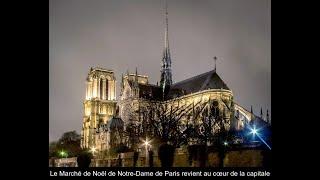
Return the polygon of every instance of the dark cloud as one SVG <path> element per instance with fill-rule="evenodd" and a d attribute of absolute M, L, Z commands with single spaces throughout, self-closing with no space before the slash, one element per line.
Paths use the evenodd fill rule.
<path fill-rule="evenodd" d="M 164 4 L 162 0 L 50 0 L 49 31 L 50 46 L 49 53 L 49 89 L 49 130 L 50 140 L 56 139 L 65 131 L 74 130 L 81 131 L 83 109 L 82 105 L 85 94 L 85 78 L 91 66 L 99 66 L 114 70 L 119 84 L 121 75 L 128 69 L 132 72 L 138 67 L 138 71 L 149 76 L 151 83 L 156 83 L 160 77 L 160 69 L 161 55 L 164 42 L 164 21 L 163 10 Z M 260 112 L 260 108 L 271 110 L 271 27 L 270 23 L 271 15 L 271 0 L 168 0 L 169 8 L 169 36 L 172 59 L 173 78 L 175 82 L 210 70 L 214 68 L 213 56 L 218 56 L 217 71 L 232 90 L 238 103 L 249 109 L 252 104 L 255 112 Z"/>

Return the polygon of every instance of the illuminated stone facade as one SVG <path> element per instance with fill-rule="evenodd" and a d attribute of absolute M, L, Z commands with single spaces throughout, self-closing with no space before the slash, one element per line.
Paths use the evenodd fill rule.
<path fill-rule="evenodd" d="M 225 119 L 223 125 L 226 130 L 232 128 L 239 130 L 243 128 L 245 122 L 249 122 L 253 119 L 258 117 L 253 114 L 234 102 L 232 92 L 214 70 L 198 75 L 171 85 L 164 96 L 163 91 L 161 86 L 149 83 L 148 76 L 135 73 L 128 73 L 121 78 L 120 91 L 120 96 L 118 102 L 116 99 L 116 83 L 113 71 L 99 68 L 94 68 L 89 71 L 86 83 L 86 98 L 84 102 L 84 113 L 81 144 L 81 148 L 90 148 L 94 147 L 99 153 L 121 144 L 128 145 L 126 142 L 127 137 L 123 133 L 127 126 L 130 122 L 141 123 L 141 111 L 147 111 L 153 103 L 160 103 L 163 105 L 168 106 L 167 110 L 171 110 L 171 107 L 179 109 L 185 107 L 195 104 L 194 110 L 203 105 L 208 106 L 208 102 L 215 102 L 215 110 Z M 191 115 L 192 117 L 194 112 L 190 111 L 179 120 L 181 127 L 189 121 Z M 200 120 L 207 115 L 203 112 L 194 123 L 198 123 L 200 129 L 202 128 Z M 212 127 L 213 131 L 218 131 L 221 127 L 216 125 Z"/>
<path fill-rule="evenodd" d="M 237 123 L 234 117 L 235 113 L 235 105 L 233 99 L 233 94 L 232 92 L 221 79 L 215 71 L 209 71 L 209 72 L 201 74 L 183 81 L 172 84 L 169 88 L 169 90 L 163 97 L 162 92 L 162 87 L 148 83 L 148 77 L 143 75 L 133 74 L 127 75 L 122 78 L 119 106 L 119 115 L 126 125 L 133 121 L 136 123 L 140 123 L 139 117 L 142 111 L 146 111 L 155 103 L 160 103 L 164 106 L 167 106 L 167 110 L 170 111 L 171 107 L 175 109 L 190 107 L 190 105 L 195 104 L 194 110 L 201 106 L 208 105 L 208 102 L 214 102 L 216 103 L 215 107 L 216 111 L 220 113 L 224 120 L 224 126 L 226 130 L 229 130 L 231 126 L 236 127 Z M 188 117 L 193 116 L 191 109 L 180 119 L 181 125 L 188 123 Z M 207 114 L 201 113 L 195 123 L 200 123 L 199 126 L 201 128 L 201 120 Z M 212 127 L 213 131 L 221 128 L 216 126 L 217 127 Z M 168 111 L 163 113 L 169 113 Z"/>
<path fill-rule="evenodd" d="M 91 68 L 86 81 L 86 97 L 84 103 L 83 102 L 84 108 L 84 112 L 82 129 L 81 136 L 81 148 L 90 148 L 96 145 L 95 141 L 96 137 L 96 131 L 101 124 L 106 124 L 110 119 L 116 115 L 116 80 L 114 76 L 114 72 L 113 71 L 100 68 Z"/>

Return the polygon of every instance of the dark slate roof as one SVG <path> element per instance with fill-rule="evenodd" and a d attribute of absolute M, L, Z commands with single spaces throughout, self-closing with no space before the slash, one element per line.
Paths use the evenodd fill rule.
<path fill-rule="evenodd" d="M 165 98 L 166 100 L 185 95 L 198 92 L 203 90 L 212 89 L 221 89 L 230 90 L 228 87 L 214 70 L 213 70 L 190 78 L 176 83 L 171 86 L 170 87 L 168 92 L 165 92 Z M 162 100 L 162 89 L 160 86 L 149 84 L 138 84 L 139 86 L 139 97 L 142 98 L 152 100 Z M 129 81 L 130 86 L 132 86 L 134 82 L 133 81 Z"/>
<path fill-rule="evenodd" d="M 215 71 L 213 70 L 190 78 L 176 83 L 171 86 L 171 87 L 166 99 L 171 98 L 178 96 L 189 94 L 209 89 L 221 89 L 230 90 L 228 87 Z"/>
<path fill-rule="evenodd" d="M 121 128 L 124 126 L 124 123 L 121 118 L 118 118 L 114 117 L 112 118 L 108 121 L 107 126 L 108 129 Z"/>
<path fill-rule="evenodd" d="M 159 100 L 163 99 L 161 97 L 162 92 L 161 94 L 161 87 L 159 86 L 154 85 L 150 84 L 139 84 L 139 97 L 142 98 L 152 100 Z"/>
<path fill-rule="evenodd" d="M 139 97 L 142 98 L 150 100 L 162 100 L 162 94 L 161 87 L 156 85 L 150 84 L 142 84 L 138 83 L 139 91 Z M 133 87 L 135 82 L 133 80 L 129 80 L 128 82 L 131 88 L 132 87 Z"/>

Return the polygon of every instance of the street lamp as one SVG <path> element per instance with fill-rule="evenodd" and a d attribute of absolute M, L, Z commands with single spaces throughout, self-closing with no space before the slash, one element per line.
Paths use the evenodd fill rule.
<path fill-rule="evenodd" d="M 61 165 L 66 166 L 64 163 L 63 165 L 64 161 L 63 163 L 63 158 L 67 158 L 68 154 L 64 151 L 62 149 L 59 153 L 59 155 L 60 155 L 62 159 L 60 160 L 60 164 L 63 164 Z M 58 165 L 59 167 L 61 166 L 59 165 Z"/>
<path fill-rule="evenodd" d="M 253 135 L 253 137 L 256 136 L 271 150 L 271 148 L 267 142 L 262 138 L 260 132 L 259 134 L 259 129 L 260 129 L 262 128 L 256 129 L 255 125 L 252 129 L 249 125 L 250 133 L 248 133 Z"/>
<path fill-rule="evenodd" d="M 91 147 L 90 150 L 92 153 L 93 158 L 94 162 L 95 167 L 96 166 L 95 155 L 94 155 L 96 151 L 96 148 L 95 147 Z"/>
<path fill-rule="evenodd" d="M 149 158 L 148 151 L 148 147 L 151 147 L 151 143 L 150 145 L 151 140 L 149 140 L 148 141 L 147 136 L 145 140 L 143 140 L 143 144 L 145 147 L 146 161 L 146 166 L 148 163 Z"/>
<path fill-rule="evenodd" d="M 258 130 L 254 127 L 255 128 L 251 129 L 251 133 L 254 135 L 258 134 Z"/>
<path fill-rule="evenodd" d="M 93 156 L 94 156 L 95 151 L 96 153 L 96 148 L 95 147 L 91 147 L 90 151 L 92 152 Z"/>
<path fill-rule="evenodd" d="M 67 156 L 67 153 L 65 151 L 61 150 L 60 153 L 59 153 L 62 158 Z"/>
<path fill-rule="evenodd" d="M 228 144 L 228 142 L 226 140 L 224 143 L 224 146 L 227 146 Z"/>
<path fill-rule="evenodd" d="M 59 153 L 62 158 L 64 155 L 64 151 L 62 151 Z"/>
<path fill-rule="evenodd" d="M 148 148 L 146 147 L 151 146 L 150 143 L 151 142 L 146 139 L 143 144 L 144 144 L 145 148 Z"/>

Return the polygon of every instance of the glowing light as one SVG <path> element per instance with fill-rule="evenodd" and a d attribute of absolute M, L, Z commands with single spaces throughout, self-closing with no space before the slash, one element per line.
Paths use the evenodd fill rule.
<path fill-rule="evenodd" d="M 66 152 L 62 150 L 63 151 L 59 151 L 61 152 L 59 153 L 61 157 L 66 157 L 67 155 L 67 153 Z"/>
<path fill-rule="evenodd" d="M 252 134 L 255 135 L 258 133 L 257 129 L 253 128 L 251 131 Z"/>
<path fill-rule="evenodd" d="M 142 140 L 143 142 L 142 146 L 145 146 L 145 150 L 146 164 L 145 164 L 147 168 L 148 164 L 149 156 L 148 151 L 148 147 L 151 147 L 151 143 L 150 145 L 151 140 L 148 140 L 147 136 L 145 140 Z"/>
<path fill-rule="evenodd" d="M 228 144 L 227 140 L 226 142 L 225 140 L 224 145 L 227 146 Z"/>
<path fill-rule="evenodd" d="M 147 137 L 144 141 L 143 139 L 143 144 L 147 149 L 147 147 L 152 145 L 150 143 L 151 141 L 152 140 L 148 140 Z"/>
<path fill-rule="evenodd" d="M 92 153 L 95 153 L 96 152 L 96 148 L 94 147 L 92 147 L 91 150 Z"/>
<path fill-rule="evenodd" d="M 255 125 L 252 129 L 249 124 L 250 133 L 248 133 L 254 135 L 252 136 L 257 136 L 260 140 L 261 141 L 271 150 L 271 148 L 268 144 L 261 136 L 259 132 L 259 129 L 256 129 Z"/>
<path fill-rule="evenodd" d="M 146 141 L 144 144 L 146 145 L 144 146 L 149 146 L 149 142 Z"/>

